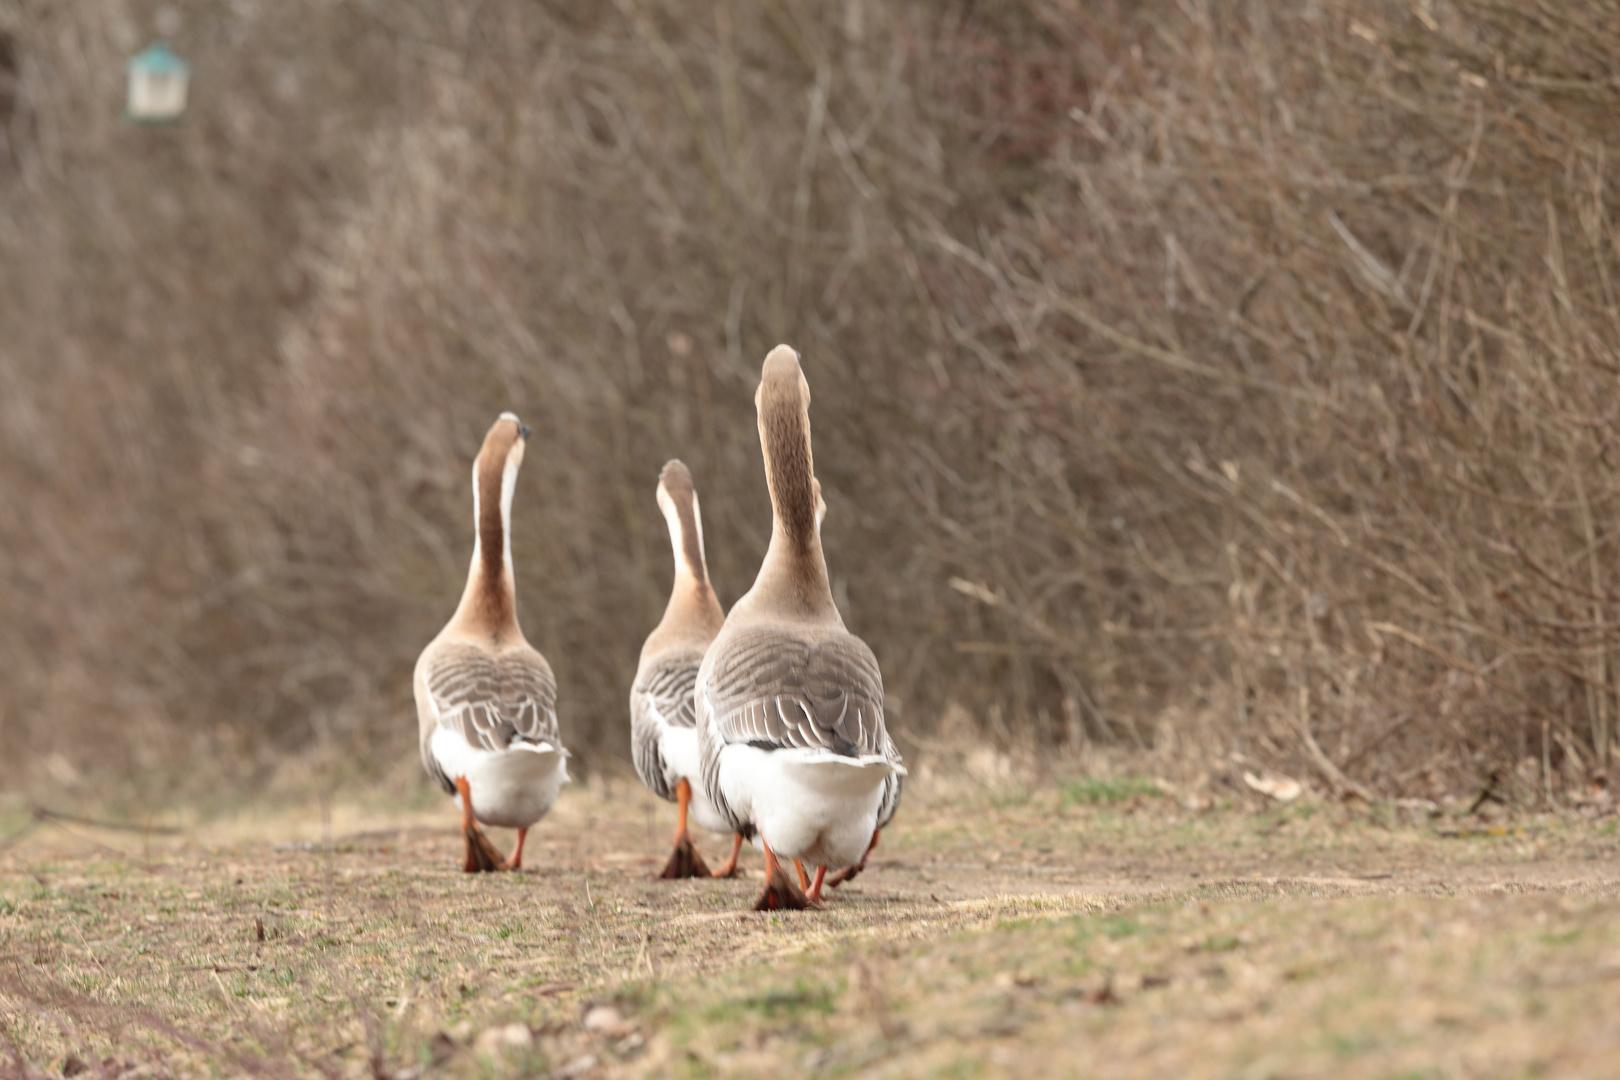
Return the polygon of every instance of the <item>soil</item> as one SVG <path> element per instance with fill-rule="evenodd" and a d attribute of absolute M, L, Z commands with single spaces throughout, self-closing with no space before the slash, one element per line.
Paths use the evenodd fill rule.
<path fill-rule="evenodd" d="M 913 793 L 862 873 L 817 911 L 754 913 L 763 859 L 745 853 L 741 879 L 661 881 L 674 811 L 635 788 L 575 790 L 530 835 L 521 873 L 466 874 L 454 809 L 367 802 L 246 814 L 165 834 L 16 818 L 0 862 L 0 1007 L 15 1075 L 538 1076 L 1031 1076 L 1320 1077 L 1620 1075 L 1620 841 L 1614 816 L 1548 815 L 1490 823 L 1312 801 L 1186 809 L 1145 782 L 996 792 L 939 782 Z M 697 833 L 698 848 L 718 863 L 725 839 Z"/>

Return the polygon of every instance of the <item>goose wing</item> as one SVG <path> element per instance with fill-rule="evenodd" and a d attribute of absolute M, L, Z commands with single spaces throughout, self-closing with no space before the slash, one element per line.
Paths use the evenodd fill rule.
<path fill-rule="evenodd" d="M 532 648 L 511 649 L 495 652 L 471 644 L 446 643 L 427 657 L 421 674 L 437 726 L 459 735 L 474 749 L 496 752 L 505 751 L 517 742 L 562 748 L 556 708 L 556 682 L 548 662 Z M 431 761 L 428 768 L 447 790 L 454 791 L 453 785 Z"/>
<path fill-rule="evenodd" d="M 695 651 L 683 651 L 672 653 L 663 653 L 638 671 L 632 694 L 656 713 L 656 717 L 669 727 L 692 728 L 696 726 L 695 700 L 694 695 L 697 676 L 703 653 Z"/>
<path fill-rule="evenodd" d="M 788 629 L 760 627 L 742 631 L 728 640 L 715 660 L 704 687 L 715 733 L 724 743 L 745 743 L 766 749 L 795 748 L 821 749 L 845 757 L 879 755 L 899 760 L 884 725 L 882 678 L 875 656 L 861 639 L 843 631 L 820 637 L 803 636 Z"/>
<path fill-rule="evenodd" d="M 696 727 L 695 687 L 703 652 L 691 650 L 662 653 L 643 664 L 633 685 L 631 697 L 633 757 L 637 773 L 646 785 L 661 798 L 673 800 L 674 794 L 667 785 L 665 764 L 660 747 L 660 735 L 668 728 L 692 729 Z"/>

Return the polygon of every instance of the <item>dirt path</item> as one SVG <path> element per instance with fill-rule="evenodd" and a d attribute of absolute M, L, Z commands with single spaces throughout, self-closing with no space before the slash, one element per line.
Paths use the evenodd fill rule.
<path fill-rule="evenodd" d="M 670 814 L 639 792 L 577 793 L 532 835 L 524 873 L 470 877 L 456 871 L 457 839 L 449 809 L 339 808 L 325 827 L 313 810 L 217 823 L 163 838 L 69 826 L 40 827 L 0 856 L 0 1003 L 17 1070 L 57 1075 L 70 1057 L 114 1074 L 356 1075 L 761 1075 L 812 1071 L 851 1075 L 1346 1076 L 1620 1075 L 1620 843 L 1614 821 L 1530 820 L 1496 834 L 1442 836 L 1430 822 L 1393 824 L 1324 804 L 1192 814 L 1148 795 L 1092 806 L 1058 790 L 1016 796 L 917 791 L 864 874 L 819 913 L 754 915 L 759 858 L 744 859 L 753 876 L 733 882 L 654 882 Z"/>

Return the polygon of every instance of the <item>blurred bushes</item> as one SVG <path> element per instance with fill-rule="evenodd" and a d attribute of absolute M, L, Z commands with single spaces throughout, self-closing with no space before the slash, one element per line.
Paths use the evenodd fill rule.
<path fill-rule="evenodd" d="M 626 689 L 642 637 L 663 608 L 671 562 L 652 490 L 665 458 L 685 458 L 701 491 L 712 574 L 727 603 L 750 585 L 770 527 L 751 404 L 760 358 L 780 340 L 804 352 L 836 598 L 882 660 L 903 750 L 955 703 L 1002 744 L 1151 746 L 1194 763 L 1231 752 L 1342 784 L 1433 796 L 1528 758 L 1531 796 L 1606 765 L 1615 725 L 1617 477 L 1610 447 L 1620 363 L 1614 187 L 1620 29 L 1608 4 L 1571 2 L 1554 15 L 1492 0 L 1213 6 L 1037 0 L 1016 3 L 383 2 L 179 3 L 175 47 L 194 62 L 193 115 L 177 129 L 132 129 L 119 120 L 123 63 L 155 26 L 156 4 L 0 1 L 0 334 L 0 733 L 13 753 L 198 785 L 257 780 L 287 751 L 359 748 L 366 768 L 411 756 L 410 664 L 454 606 L 470 551 L 469 462 L 492 415 L 512 407 L 535 428 L 513 526 L 524 629 L 558 669 L 569 739 L 591 763 L 624 753 Z"/>

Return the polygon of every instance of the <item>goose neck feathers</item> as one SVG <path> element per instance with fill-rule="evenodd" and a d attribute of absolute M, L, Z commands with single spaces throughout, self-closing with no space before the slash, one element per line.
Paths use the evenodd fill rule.
<path fill-rule="evenodd" d="M 773 527 L 770 545 L 748 607 L 761 607 L 774 616 L 821 621 L 840 621 L 831 595 L 819 533 L 821 498 L 814 472 L 808 408 L 811 396 L 795 350 L 782 344 L 767 356 L 755 400 L 767 479 L 773 506 Z"/>
<path fill-rule="evenodd" d="M 510 541 L 511 506 L 516 479 L 524 454 L 528 430 L 513 413 L 504 413 L 489 430 L 473 466 L 475 545 L 467 586 L 454 621 L 464 629 L 500 638 L 518 631 L 515 606 L 515 590 Z"/>
<path fill-rule="evenodd" d="M 708 579 L 698 498 L 688 468 L 678 460 L 670 460 L 662 470 L 656 497 L 668 525 L 675 566 L 675 580 L 664 617 L 644 648 L 644 654 L 681 642 L 699 642 L 706 645 L 720 629 L 725 617 Z"/>

